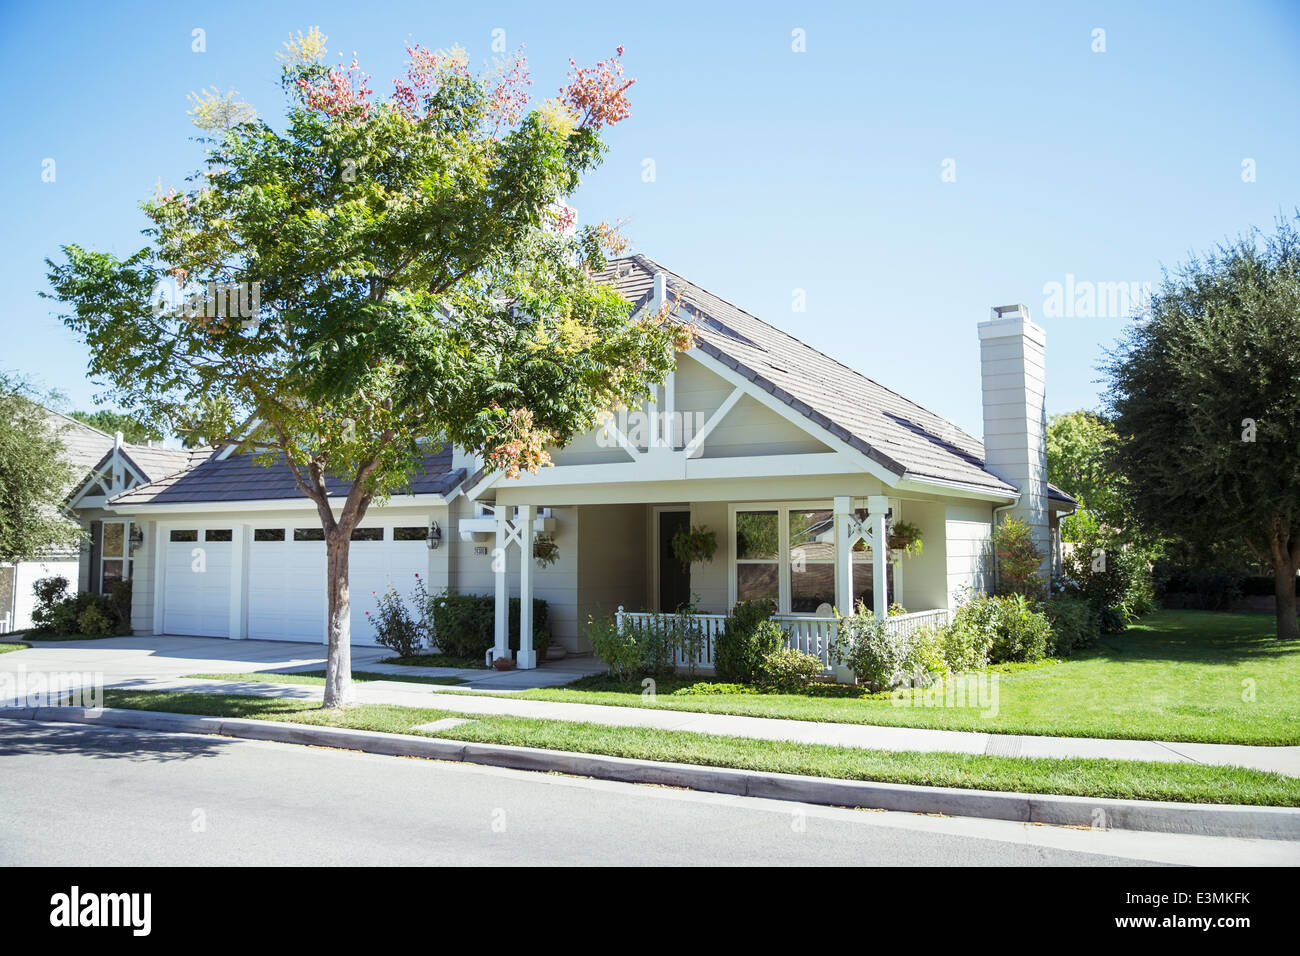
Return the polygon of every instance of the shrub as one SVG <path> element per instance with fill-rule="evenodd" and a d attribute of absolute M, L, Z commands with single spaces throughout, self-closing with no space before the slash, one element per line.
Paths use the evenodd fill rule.
<path fill-rule="evenodd" d="M 1101 613 L 1091 602 L 1076 596 L 1062 593 L 1043 603 L 1040 608 L 1047 618 L 1051 627 L 1049 647 L 1050 653 L 1061 656 L 1070 656 L 1074 651 L 1094 644 L 1101 634 Z"/>
<path fill-rule="evenodd" d="M 784 645 L 784 634 L 778 624 L 770 620 L 771 612 L 770 603 L 747 601 L 736 605 L 729 614 L 720 633 L 715 637 L 713 657 L 715 672 L 718 678 L 725 682 L 754 683 L 761 678 L 765 658 Z"/>
<path fill-rule="evenodd" d="M 1075 546 L 1065 558 L 1063 564 L 1067 592 L 1090 601 L 1101 613 L 1104 633 L 1122 632 L 1131 620 L 1155 608 L 1150 553 L 1138 545 L 1126 543 L 1107 530 L 1099 527 L 1084 528 Z"/>
<path fill-rule="evenodd" d="M 391 584 L 384 594 L 378 597 L 376 612 L 366 612 L 376 630 L 376 639 L 379 644 L 392 650 L 400 657 L 411 657 L 418 653 L 423 643 L 423 635 L 418 621 L 411 613 L 405 601 Z"/>
<path fill-rule="evenodd" d="M 910 648 L 907 640 L 902 634 L 892 634 L 886 629 L 884 620 L 877 618 L 860 603 L 855 614 L 840 620 L 840 632 L 846 645 L 845 662 L 854 672 L 857 679 L 875 690 L 887 690 L 902 683 L 906 675 L 906 664 Z"/>
<path fill-rule="evenodd" d="M 108 617 L 97 605 L 92 603 L 83 610 L 77 619 L 77 633 L 84 635 L 100 635 L 108 633 L 112 625 Z"/>
<path fill-rule="evenodd" d="M 781 647 L 766 656 L 763 662 L 760 682 L 765 686 L 786 692 L 797 692 L 820 678 L 824 669 L 821 659 L 813 655 L 787 647 Z"/>
<path fill-rule="evenodd" d="M 992 545 L 996 560 L 997 593 L 1003 595 L 1020 595 L 1032 598 L 1037 597 L 1043 593 L 1043 581 L 1038 572 L 1045 556 L 1032 537 L 1032 529 L 1026 522 L 1012 518 L 1005 518 L 993 530 Z"/>
<path fill-rule="evenodd" d="M 48 636 L 86 634 L 100 635 L 109 634 L 125 635 L 130 634 L 131 583 L 127 581 L 115 583 L 111 597 L 83 591 L 71 596 L 67 592 L 69 583 L 66 578 L 56 576 L 37 580 L 33 588 L 37 600 L 32 613 L 34 633 Z M 86 613 L 93 609 L 96 613 L 86 618 Z"/>
<path fill-rule="evenodd" d="M 436 645 L 441 652 L 453 656 L 480 658 L 495 644 L 495 598 L 491 595 L 465 595 L 447 592 L 426 597 L 424 616 L 431 626 L 431 633 L 426 635 L 428 642 Z M 537 649 L 551 643 L 546 601 L 534 598 L 533 603 L 533 647 Z M 519 650 L 519 598 L 511 598 L 509 618 L 510 649 Z"/>
<path fill-rule="evenodd" d="M 660 677 L 674 672 L 675 660 L 685 661 L 693 673 L 703 640 L 703 635 L 699 622 L 689 610 L 675 614 L 660 614 L 632 623 L 625 623 L 621 634 L 614 618 L 589 619 L 587 631 L 596 656 L 605 663 L 610 674 L 619 679 L 626 680 L 641 674 Z"/>
<path fill-rule="evenodd" d="M 905 673 L 913 685 L 927 686 L 936 681 L 946 678 L 951 670 L 945 655 L 945 633 L 947 629 L 933 626 L 924 626 L 913 631 L 908 638 L 908 647 L 903 666 Z"/>
<path fill-rule="evenodd" d="M 986 668 L 989 663 L 989 656 L 992 643 L 992 635 L 986 630 L 976 627 L 967 626 L 965 621 L 956 621 L 951 625 L 941 629 L 938 634 L 944 660 L 951 672 L 958 673 Z"/>
<path fill-rule="evenodd" d="M 959 608 L 954 618 L 953 628 L 978 631 L 988 642 L 988 660 L 993 663 L 1038 661 L 1045 657 L 1050 633 L 1050 624 L 1043 614 L 1036 612 L 1024 596 L 1018 594 L 979 597 Z"/>

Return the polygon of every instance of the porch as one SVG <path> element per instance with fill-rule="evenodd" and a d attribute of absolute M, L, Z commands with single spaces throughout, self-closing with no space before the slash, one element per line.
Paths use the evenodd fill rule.
<path fill-rule="evenodd" d="M 511 597 L 521 597 L 519 633 L 531 633 L 532 598 L 545 599 L 554 640 L 576 653 L 589 651 L 585 630 L 587 619 L 615 619 L 624 629 L 637 629 L 668 613 L 689 612 L 699 628 L 698 652 L 678 666 L 711 669 L 714 643 L 732 606 L 747 600 L 771 603 L 790 647 L 817 656 L 829 667 L 839 616 L 849 616 L 861 602 L 896 631 L 947 621 L 948 585 L 944 503 L 920 498 L 899 499 L 880 495 L 791 497 L 773 499 L 661 501 L 612 501 L 603 503 L 507 504 L 499 500 L 489 513 L 461 519 L 460 535 L 486 544 L 494 536 L 492 584 L 496 599 L 496 637 L 492 657 L 510 655 L 508 633 Z M 710 559 L 684 565 L 672 551 L 674 536 L 700 528 L 716 536 L 716 550 Z M 887 548 L 892 524 L 903 516 L 925 536 L 924 552 L 910 557 Z M 531 560 L 539 534 L 552 540 L 560 557 L 549 564 Z M 516 653 L 517 668 L 537 667 L 531 647 Z M 889 608 L 897 602 L 920 610 L 889 618 Z M 466 575 L 454 584 L 469 591 L 476 583 Z"/>

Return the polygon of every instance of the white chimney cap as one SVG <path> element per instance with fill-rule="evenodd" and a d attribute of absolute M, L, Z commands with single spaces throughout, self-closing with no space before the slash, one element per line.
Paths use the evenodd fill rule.
<path fill-rule="evenodd" d="M 990 309 L 990 321 L 1020 318 L 1026 320 L 1031 320 L 1030 311 L 1028 306 L 1024 304 L 1012 304 L 1008 305 L 995 306 Z"/>

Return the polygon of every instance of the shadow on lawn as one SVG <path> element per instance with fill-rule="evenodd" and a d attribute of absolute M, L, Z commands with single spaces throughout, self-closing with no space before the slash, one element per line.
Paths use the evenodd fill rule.
<path fill-rule="evenodd" d="M 1163 611 L 1134 622 L 1124 634 L 1104 635 L 1097 647 L 1077 654 L 1069 660 L 1082 661 L 1093 659 L 1121 661 L 1158 660 L 1216 665 L 1287 660 L 1300 661 L 1300 642 L 1281 642 L 1274 637 L 1274 617 L 1271 613 L 1195 611 Z"/>

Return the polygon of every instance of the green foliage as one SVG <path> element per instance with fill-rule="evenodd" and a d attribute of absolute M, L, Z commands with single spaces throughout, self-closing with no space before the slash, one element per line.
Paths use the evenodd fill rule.
<path fill-rule="evenodd" d="M 1039 609 L 1048 619 L 1051 629 L 1048 650 L 1050 654 L 1063 657 L 1072 655 L 1075 650 L 1092 646 L 1101 636 L 1102 616 L 1100 610 L 1091 602 L 1083 598 L 1061 593 L 1042 603 Z"/>
<path fill-rule="evenodd" d="M 824 670 L 821 659 L 813 655 L 787 647 L 780 647 L 767 655 L 762 663 L 759 679 L 761 684 L 781 692 L 792 693 L 799 692 L 820 678 Z"/>
<path fill-rule="evenodd" d="M 702 526 L 692 526 L 689 531 L 679 530 L 673 537 L 670 544 L 674 557 L 686 567 L 698 563 L 707 563 L 712 561 L 717 548 L 717 537 L 715 532 Z"/>
<path fill-rule="evenodd" d="M 888 537 L 888 550 L 899 550 L 909 557 L 918 556 L 922 553 L 923 544 L 920 527 L 916 524 L 904 521 L 891 522 Z"/>
<path fill-rule="evenodd" d="M 68 594 L 69 581 L 60 575 L 36 580 L 33 589 L 36 599 L 32 614 L 34 632 L 41 636 L 130 634 L 131 585 L 128 580 L 115 585 L 111 596 L 82 592 L 72 595 Z"/>
<path fill-rule="evenodd" d="M 1127 495 L 1136 518 L 1163 536 L 1206 545 L 1234 541 L 1248 547 L 1257 560 L 1271 562 L 1278 580 L 1290 580 L 1300 563 L 1300 387 L 1300 237 L 1293 222 L 1280 218 L 1274 235 L 1264 238 L 1254 231 L 1168 273 L 1152 302 L 1150 321 L 1134 325 L 1106 366 L 1110 409 L 1119 437 L 1113 460 L 1127 482 Z M 1300 637 L 1294 600 L 1278 603 L 1277 637 Z"/>
<path fill-rule="evenodd" d="M 98 635 L 108 633 L 111 625 L 107 615 L 94 603 L 84 609 L 77 618 L 77 633 L 84 635 Z"/>
<path fill-rule="evenodd" d="M 966 642 L 981 645 L 987 642 L 989 662 L 993 663 L 1018 662 L 1034 662 L 1045 658 L 1051 631 L 1049 621 L 1045 615 L 1036 611 L 1024 594 L 981 596 L 959 607 L 954 617 L 952 627 L 957 630 L 973 632 L 976 636 L 965 638 Z"/>
<path fill-rule="evenodd" d="M 939 630 L 938 635 L 943 658 L 952 673 L 960 673 L 984 669 L 989 665 L 993 636 L 989 631 L 978 627 L 970 626 L 971 622 L 957 616 L 952 624 Z"/>
<path fill-rule="evenodd" d="M 1049 480 L 1077 500 L 1081 509 L 1089 512 L 1106 525 L 1118 529 L 1128 524 L 1123 511 L 1123 476 L 1115 471 L 1109 450 L 1117 438 L 1113 425 L 1098 413 L 1080 410 L 1051 417 L 1047 427 L 1047 459 Z M 1074 540 L 1070 532 L 1076 516 L 1068 516 L 1063 520 L 1061 532 L 1064 540 Z"/>
<path fill-rule="evenodd" d="M 559 557 L 559 548 L 552 535 L 545 533 L 541 533 L 535 536 L 533 543 L 533 557 L 540 567 L 548 567 L 557 561 Z"/>
<path fill-rule="evenodd" d="M 409 609 L 406 602 L 391 584 L 383 594 L 378 596 L 376 612 L 366 612 L 376 630 L 376 639 L 380 645 L 392 649 L 398 657 L 411 657 L 420 652 L 424 638 L 419 622 Z"/>
<path fill-rule="evenodd" d="M 60 507 L 74 477 L 65 461 L 59 426 L 32 398 L 23 383 L 0 373 L 0 562 L 18 562 L 36 559 L 51 550 L 75 547 L 82 538 L 81 528 L 61 514 Z"/>
<path fill-rule="evenodd" d="M 606 664 L 610 675 L 622 680 L 629 680 L 636 676 L 647 675 L 662 678 L 674 673 L 676 661 L 684 662 L 692 674 L 703 645 L 703 631 L 692 607 L 675 614 L 658 614 L 634 622 L 625 622 L 621 633 L 614 618 L 589 618 L 587 632 L 594 654 Z"/>
<path fill-rule="evenodd" d="M 785 644 L 784 634 L 778 624 L 771 620 L 771 606 L 765 602 L 746 601 L 737 604 L 729 614 L 720 633 L 714 637 L 713 659 L 715 672 L 720 680 L 741 683 L 755 683 L 762 677 L 764 660 Z"/>
<path fill-rule="evenodd" d="M 1090 601 L 1102 616 L 1104 630 L 1108 633 L 1122 631 L 1128 622 L 1154 609 L 1154 593 L 1149 552 L 1137 543 L 1125 543 L 1117 535 L 1094 525 L 1085 530 L 1080 539 L 1065 556 L 1063 563 L 1063 576 L 1067 592 Z"/>
<path fill-rule="evenodd" d="M 448 592 L 428 596 L 424 606 L 433 632 L 426 639 L 446 655 L 482 659 L 488 649 L 495 645 L 495 599 L 493 595 L 464 595 Z M 550 638 L 547 603 L 541 599 L 533 598 L 533 649 L 539 649 L 548 645 Z M 512 650 L 519 650 L 520 615 L 518 598 L 511 598 L 509 606 L 509 645 Z"/>
<path fill-rule="evenodd" d="M 1007 595 L 1020 595 L 1032 598 L 1040 595 L 1044 589 L 1044 583 L 1039 571 L 1044 555 L 1032 536 L 1032 529 L 1025 521 L 1005 516 L 993 530 L 992 545 L 996 557 L 997 577 L 997 593 Z"/>
<path fill-rule="evenodd" d="M 144 444 L 149 441 L 161 441 L 163 437 L 162 431 L 150 424 L 132 416 L 106 409 L 98 409 L 92 412 L 74 411 L 68 412 L 68 416 L 110 435 L 120 431 L 125 441 L 136 444 Z"/>

